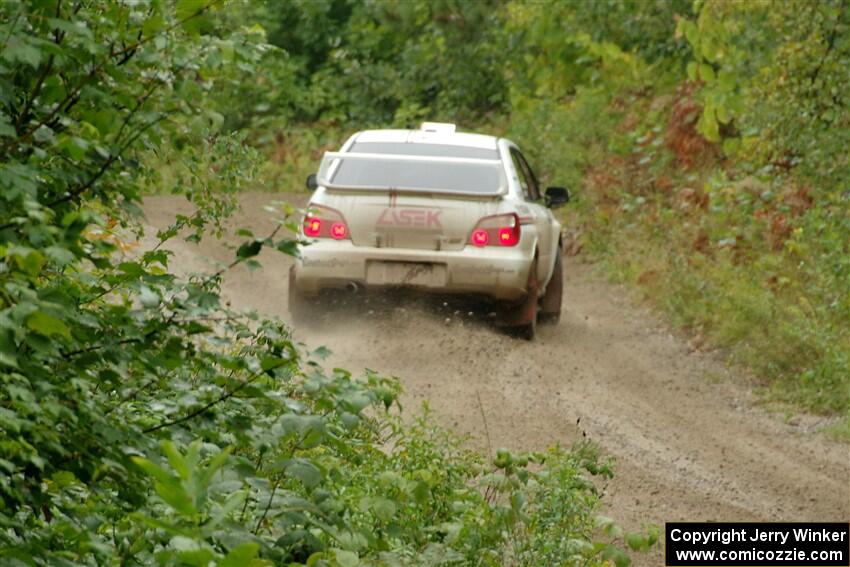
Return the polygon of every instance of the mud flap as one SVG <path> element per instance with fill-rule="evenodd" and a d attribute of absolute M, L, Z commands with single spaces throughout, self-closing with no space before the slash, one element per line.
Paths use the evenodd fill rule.
<path fill-rule="evenodd" d="M 529 270 L 529 277 L 527 285 L 527 295 L 521 302 L 507 305 L 503 309 L 499 319 L 499 326 L 506 328 L 529 341 L 535 337 L 536 329 L 539 295 L 539 282 L 537 276 L 537 264 L 536 259 Z"/>
<path fill-rule="evenodd" d="M 540 301 L 541 310 L 539 316 L 541 323 L 555 324 L 559 321 L 562 307 L 563 283 L 563 264 L 561 251 L 558 247 L 553 273 L 547 286 L 546 291 Z"/>

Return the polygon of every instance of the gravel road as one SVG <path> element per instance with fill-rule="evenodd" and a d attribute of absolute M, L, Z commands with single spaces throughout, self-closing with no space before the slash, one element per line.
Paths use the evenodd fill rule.
<path fill-rule="evenodd" d="M 296 330 L 296 338 L 312 346 L 326 345 L 333 353 L 329 362 L 356 372 L 366 367 L 401 378 L 406 393 L 402 401 L 409 412 L 428 399 L 440 423 L 472 436 L 470 443 L 480 448 L 543 449 L 555 443 L 569 444 L 586 434 L 616 459 L 615 478 L 605 487 L 605 511 L 628 528 L 674 520 L 774 521 L 845 520 L 850 519 L 850 448 L 818 433 L 824 419 L 806 415 L 786 419 L 761 407 L 751 392 L 751 384 L 741 372 L 727 369 L 718 356 L 693 350 L 685 339 L 675 337 L 652 312 L 631 300 L 624 289 L 610 284 L 579 260 L 567 258 L 564 309 L 559 326 L 539 328 L 538 338 L 530 343 L 504 335 L 480 316 L 448 306 L 405 302 L 337 314 Z M 254 309 L 289 320 L 286 304 L 289 260 L 280 253 L 265 252 L 259 257 L 264 269 L 252 272 L 240 267 L 227 274 L 224 293 L 235 307 Z M 176 241 L 169 246 L 176 254 L 174 265 L 186 271 L 208 271 L 233 257 L 233 251 L 213 240 L 197 245 Z M 232 227 L 251 227 L 258 235 L 274 226 L 262 206 L 275 199 L 303 205 L 305 195 L 241 194 L 241 211 L 233 218 Z M 145 208 L 150 226 L 165 227 L 176 213 L 192 210 L 185 200 L 166 196 L 147 198 Z M 637 564 L 663 564 L 658 552 L 637 559 Z"/>

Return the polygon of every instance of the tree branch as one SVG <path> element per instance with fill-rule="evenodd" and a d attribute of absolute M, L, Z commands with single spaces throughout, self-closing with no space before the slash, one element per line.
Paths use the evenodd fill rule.
<path fill-rule="evenodd" d="M 54 200 L 46 205 L 49 209 L 59 204 L 70 201 L 78 197 L 83 193 L 87 191 L 102 177 L 115 161 L 120 158 L 127 149 L 145 132 L 156 124 L 162 121 L 168 115 L 164 113 L 156 119 L 143 126 L 132 136 L 115 152 L 110 154 L 110 156 L 101 166 L 95 174 L 91 176 L 87 182 L 70 191 L 62 197 Z M 3 225 L 0 229 L 6 228 L 9 225 Z"/>
<path fill-rule="evenodd" d="M 15 131 L 19 133 L 28 116 L 31 107 L 35 100 L 38 96 L 43 83 L 53 67 L 55 56 L 51 54 L 41 73 L 38 78 L 30 96 L 27 97 L 23 108 L 16 121 Z M 65 34 L 55 27 L 53 31 L 55 45 L 60 46 Z M 57 0 L 55 17 L 59 18 L 61 14 L 61 0 Z"/>
<path fill-rule="evenodd" d="M 62 357 L 65 359 L 83 354 L 85 354 L 105 348 L 112 345 L 122 345 L 134 343 L 149 338 L 149 336 L 157 331 L 155 330 L 141 338 L 138 337 L 123 339 L 113 343 L 101 343 L 84 348 L 62 353 Z"/>
<path fill-rule="evenodd" d="M 195 18 L 201 15 L 215 5 L 223 2 L 223 0 L 215 0 L 203 6 L 188 16 L 176 22 L 163 30 L 158 34 L 152 35 L 142 39 L 121 50 L 110 54 L 114 57 L 122 56 L 131 51 L 135 52 L 138 48 L 147 43 L 162 33 L 167 33 L 181 26 L 190 20 Z"/>
<path fill-rule="evenodd" d="M 269 368 L 253 374 L 238 386 L 231 390 L 226 392 L 217 398 L 184 416 L 174 420 L 164 422 L 152 427 L 143 430 L 143 433 L 150 433 L 188 421 L 205 413 L 213 407 L 218 404 L 229 399 L 261 376 L 270 371 L 281 367 L 287 362 L 282 362 Z"/>
<path fill-rule="evenodd" d="M 18 10 L 13 21 L 11 23 L 9 27 L 9 31 L 4 39 L 2 44 L 0 47 L 0 51 L 5 50 L 5 49 L 12 34 L 22 13 L 22 10 Z"/>
<path fill-rule="evenodd" d="M 280 482 L 279 480 L 276 480 L 274 484 L 270 493 L 269 498 L 262 515 L 258 520 L 255 528 L 253 533 L 256 535 L 258 534 L 262 525 L 266 518 L 272 504 L 275 494 Z"/>
<path fill-rule="evenodd" d="M 142 46 L 163 33 L 167 33 L 184 24 L 188 21 L 202 14 L 215 4 L 219 4 L 223 0 L 218 0 L 202 7 L 192 14 L 184 18 L 173 24 L 161 32 L 142 39 L 119 51 L 112 53 L 93 68 L 83 79 L 49 115 L 24 133 L 19 136 L 17 143 L 20 143 L 26 140 L 40 127 L 50 122 L 63 107 L 70 101 L 79 94 L 88 82 L 98 74 L 109 61 L 116 57 L 123 56 L 124 58 L 119 63 L 123 65 Z M 128 51 L 132 53 L 127 57 Z"/>
<path fill-rule="evenodd" d="M 810 77 L 810 85 L 814 86 L 815 83 L 827 59 L 834 48 L 837 37 L 838 28 L 840 27 L 842 17 L 847 6 L 846 2 L 841 4 L 840 10 L 837 16 L 833 27 L 827 39 L 827 45 L 824 53 L 814 71 Z"/>

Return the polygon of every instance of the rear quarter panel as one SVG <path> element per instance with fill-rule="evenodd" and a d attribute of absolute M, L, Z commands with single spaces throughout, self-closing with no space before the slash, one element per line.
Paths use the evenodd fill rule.
<path fill-rule="evenodd" d="M 514 143 L 507 139 L 499 139 L 499 148 L 502 161 L 505 165 L 508 182 L 508 193 L 507 197 L 518 210 L 527 211 L 532 220 L 528 225 L 522 226 L 525 232 L 534 233 L 529 237 L 533 243 L 532 254 L 536 255 L 538 259 L 537 270 L 538 280 L 544 289 L 553 275 L 554 266 L 558 251 L 561 230 L 561 226 L 550 210 L 539 202 L 528 202 L 523 193 L 518 176 L 510 156 L 511 148 L 520 149 Z"/>

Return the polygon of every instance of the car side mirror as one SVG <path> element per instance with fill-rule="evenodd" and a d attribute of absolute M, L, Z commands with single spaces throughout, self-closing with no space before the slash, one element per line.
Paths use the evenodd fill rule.
<path fill-rule="evenodd" d="M 552 186 L 554 187 L 548 187 L 545 191 L 545 202 L 548 207 L 553 208 L 561 206 L 570 202 L 571 196 L 570 191 L 564 187 Z"/>
<path fill-rule="evenodd" d="M 306 186 L 308 190 L 313 191 L 318 187 L 317 174 L 309 174 L 306 180 Z"/>

